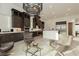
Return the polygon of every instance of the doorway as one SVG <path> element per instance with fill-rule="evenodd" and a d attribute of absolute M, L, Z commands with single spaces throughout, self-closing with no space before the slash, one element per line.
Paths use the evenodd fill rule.
<path fill-rule="evenodd" d="M 68 24 L 68 35 L 72 35 L 73 31 L 73 24 L 74 23 L 70 22 Z"/>

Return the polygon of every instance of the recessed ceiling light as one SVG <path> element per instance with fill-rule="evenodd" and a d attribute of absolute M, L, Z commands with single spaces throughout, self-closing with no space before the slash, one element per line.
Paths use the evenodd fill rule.
<path fill-rule="evenodd" d="M 70 14 L 66 13 L 65 16 L 66 14 L 66 16 Z"/>
<path fill-rule="evenodd" d="M 56 16 L 53 17 L 56 18 Z"/>
<path fill-rule="evenodd" d="M 49 6 L 49 8 L 53 8 L 53 6 Z"/>
<path fill-rule="evenodd" d="M 55 15 L 55 12 L 52 12 L 53 15 Z"/>
<path fill-rule="evenodd" d="M 71 8 L 68 8 L 67 11 L 71 11 Z"/>

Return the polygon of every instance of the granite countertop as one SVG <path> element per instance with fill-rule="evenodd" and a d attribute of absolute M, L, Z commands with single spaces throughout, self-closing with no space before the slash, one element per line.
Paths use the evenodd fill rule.
<path fill-rule="evenodd" d="M 34 29 L 30 30 L 30 32 L 35 32 L 42 31 L 42 29 Z"/>
<path fill-rule="evenodd" d="M 20 31 L 18 32 L 0 32 L 0 34 L 4 34 L 15 33 L 23 33 L 25 31 Z"/>

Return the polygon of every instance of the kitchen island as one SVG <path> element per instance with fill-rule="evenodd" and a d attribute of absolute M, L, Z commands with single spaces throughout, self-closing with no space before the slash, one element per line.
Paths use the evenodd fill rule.
<path fill-rule="evenodd" d="M 0 39 L 1 37 L 0 41 L 4 43 L 4 42 L 8 42 L 12 41 L 16 42 L 22 40 L 23 40 L 23 35 L 24 31 L 19 31 L 21 32 L 0 32 Z"/>

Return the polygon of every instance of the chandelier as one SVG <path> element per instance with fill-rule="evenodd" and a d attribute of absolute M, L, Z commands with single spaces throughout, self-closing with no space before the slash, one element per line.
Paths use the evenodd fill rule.
<path fill-rule="evenodd" d="M 39 15 L 42 9 L 42 3 L 23 3 L 23 8 L 28 14 L 33 15 Z"/>

